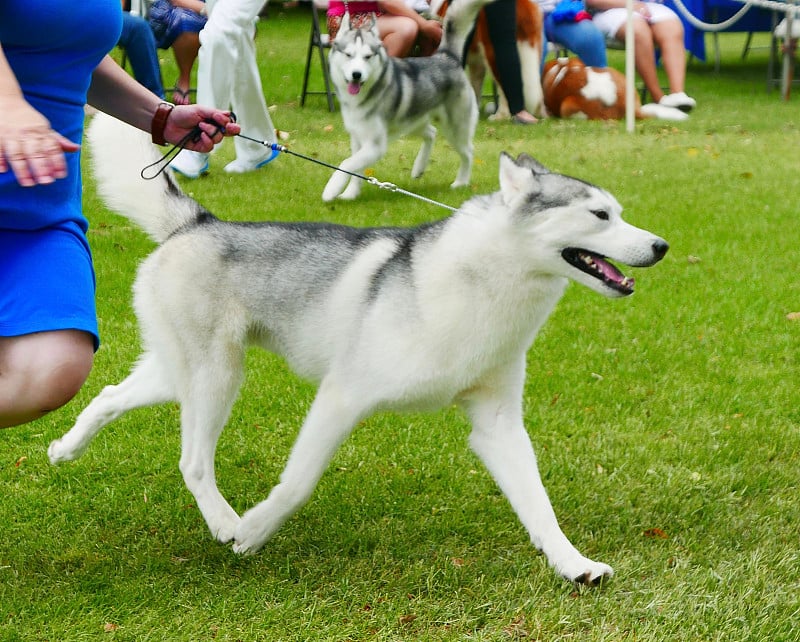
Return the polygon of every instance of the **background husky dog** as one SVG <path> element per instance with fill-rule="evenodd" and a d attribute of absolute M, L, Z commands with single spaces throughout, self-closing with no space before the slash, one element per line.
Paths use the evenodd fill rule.
<path fill-rule="evenodd" d="M 371 28 L 351 29 L 347 12 L 333 44 L 329 60 L 331 75 L 340 104 L 344 124 L 351 138 L 351 156 L 340 164 L 341 168 L 351 172 L 359 173 L 382 158 L 390 141 L 410 133 L 421 135 L 423 143 L 412 168 L 413 178 L 421 176 L 427 167 L 437 130 L 431 123 L 431 116 L 436 116 L 446 138 L 459 154 L 460 166 L 452 188 L 469 184 L 473 153 L 473 138 L 478 116 L 478 108 L 469 82 L 463 70 L 461 60 L 466 40 L 473 26 L 477 11 L 490 0 L 457 0 L 445 17 L 441 44 L 436 53 L 427 57 L 401 59 L 389 57 L 379 37 L 376 21 L 372 22 Z M 324 188 L 322 199 L 329 202 L 338 196 L 345 199 L 355 199 L 360 193 L 362 180 L 336 171 Z"/>
<path fill-rule="evenodd" d="M 622 221 L 620 204 L 607 192 L 583 181 L 552 173 L 527 155 L 500 157 L 499 192 L 471 198 L 452 216 L 420 227 L 357 229 L 330 224 L 222 222 L 181 191 L 167 173 L 152 182 L 139 179 L 139 169 L 159 156 L 141 132 L 99 114 L 88 127 L 99 190 L 110 205 L 143 227 L 161 245 L 141 264 L 133 291 L 145 351 L 129 376 L 119 385 L 106 387 L 79 416 L 74 427 L 48 449 L 52 463 L 76 459 L 102 427 L 130 409 L 175 400 L 181 404 L 182 442 L 180 469 L 213 535 L 239 553 L 255 553 L 309 497 L 336 450 L 357 423 L 379 409 L 434 409 L 456 402 L 465 409 L 472 421 L 471 447 L 488 468 L 540 550 L 559 574 L 576 582 L 597 583 L 613 569 L 580 554 L 561 531 L 539 475 L 534 451 L 523 423 L 522 402 L 527 350 L 571 278 L 610 298 L 631 295 L 634 283 L 603 257 L 635 266 L 652 266 L 669 249 L 664 239 Z M 279 481 L 267 498 L 240 517 L 217 490 L 214 471 L 215 447 L 243 378 L 246 345 L 255 344 L 282 355 L 298 373 L 320 385 Z"/>

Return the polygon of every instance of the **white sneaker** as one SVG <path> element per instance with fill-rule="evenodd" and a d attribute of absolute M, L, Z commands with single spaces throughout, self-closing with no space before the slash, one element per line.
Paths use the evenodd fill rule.
<path fill-rule="evenodd" d="M 659 101 L 660 105 L 676 108 L 682 111 L 687 112 L 691 111 L 696 105 L 696 101 L 684 92 L 676 92 L 662 97 Z"/>
<path fill-rule="evenodd" d="M 180 174 L 188 178 L 194 179 L 199 177 L 200 175 L 208 172 L 209 168 L 208 154 L 196 152 L 190 150 L 182 149 L 169 164 L 171 168 Z"/>
<path fill-rule="evenodd" d="M 224 169 L 226 172 L 238 174 L 254 171 L 266 165 L 277 157 L 279 154 L 279 150 L 270 150 L 264 158 L 254 163 L 252 162 L 246 162 L 237 158 L 226 165 Z"/>

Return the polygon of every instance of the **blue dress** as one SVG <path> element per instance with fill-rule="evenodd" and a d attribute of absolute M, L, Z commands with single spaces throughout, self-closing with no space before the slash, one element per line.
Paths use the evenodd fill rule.
<path fill-rule="evenodd" d="M 80 153 L 67 153 L 66 157 L 68 176 L 49 185 L 20 187 L 11 171 L 0 175 L 0 336 L 15 336 L 48 330 L 77 329 L 93 334 L 97 346 L 98 336 L 94 299 L 95 290 L 94 275 L 86 234 L 88 223 L 82 212 Z M 52 128 L 78 144 L 82 138 L 86 97 L 92 73 L 105 54 L 115 46 L 121 31 L 121 3 L 117 0 L 96 0 L 92 2 L 69 2 L 61 0 L 0 0 L 0 43 L 27 101 L 50 121 Z"/>

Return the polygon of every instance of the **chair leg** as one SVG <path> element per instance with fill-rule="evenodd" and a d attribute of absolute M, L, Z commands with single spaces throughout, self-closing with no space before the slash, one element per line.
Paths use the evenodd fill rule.
<path fill-rule="evenodd" d="M 753 32 L 751 30 L 747 35 L 746 39 L 741 56 L 741 60 L 745 60 L 749 52 L 751 45 L 753 36 Z"/>
<path fill-rule="evenodd" d="M 306 97 L 311 94 L 322 94 L 322 91 L 311 91 L 308 89 L 311 65 L 314 49 L 318 50 L 325 89 L 329 111 L 335 112 L 334 98 L 334 94 L 330 77 L 327 59 L 325 53 L 325 49 L 329 47 L 323 40 L 319 24 L 318 13 L 312 14 L 312 25 L 308 48 L 300 103 L 301 107 L 305 105 Z M 312 11 L 316 12 L 316 8 L 312 5 Z"/>
<path fill-rule="evenodd" d="M 301 106 L 304 106 L 306 97 L 308 93 L 308 86 L 310 71 L 311 60 L 315 43 L 315 35 L 312 27 L 307 54 L 301 97 Z"/>
<path fill-rule="evenodd" d="M 323 77 L 327 99 L 329 111 L 334 113 L 335 109 L 333 95 L 328 64 L 325 54 L 324 47 L 320 42 L 318 47 Z"/>

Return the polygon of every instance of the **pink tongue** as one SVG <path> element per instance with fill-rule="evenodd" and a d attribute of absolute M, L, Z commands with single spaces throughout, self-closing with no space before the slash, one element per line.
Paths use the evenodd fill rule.
<path fill-rule="evenodd" d="M 355 82 L 352 82 L 348 84 L 348 90 L 349 94 L 354 95 L 358 94 L 360 90 L 361 85 L 360 84 Z"/>

